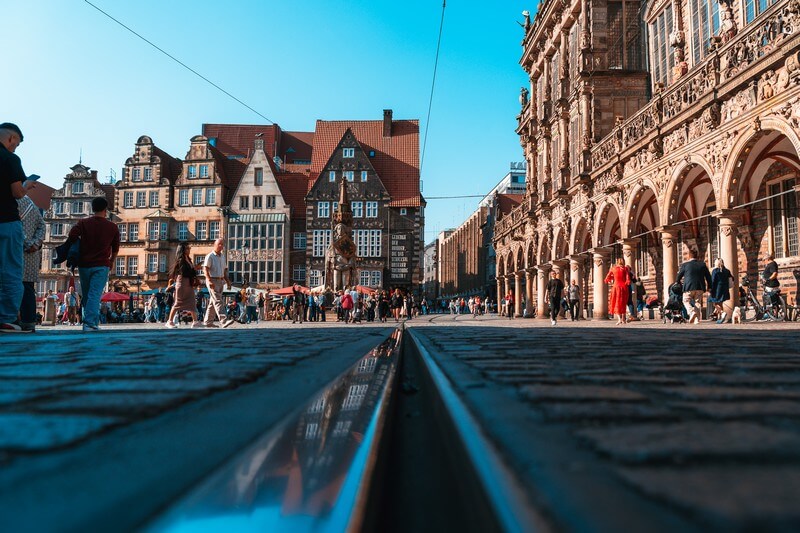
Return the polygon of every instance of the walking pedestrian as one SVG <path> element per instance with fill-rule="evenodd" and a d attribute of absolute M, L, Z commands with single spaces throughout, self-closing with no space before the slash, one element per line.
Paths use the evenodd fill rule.
<path fill-rule="evenodd" d="M 214 250 L 207 255 L 203 264 L 203 269 L 209 294 L 209 300 L 204 320 L 205 326 L 214 328 L 220 327 L 213 323 L 218 319 L 224 329 L 233 324 L 234 320 L 227 317 L 223 303 L 223 296 L 222 292 L 225 285 L 230 285 L 228 277 L 228 271 L 223 252 L 224 241 L 221 238 L 214 241 Z"/>
<path fill-rule="evenodd" d="M 683 293 L 682 298 L 684 306 L 688 314 L 688 322 L 691 323 L 699 324 L 701 315 L 702 303 L 702 299 L 705 292 L 711 288 L 712 282 L 710 273 L 705 262 L 698 259 L 698 251 L 693 248 L 688 248 L 686 254 L 687 261 L 682 264 L 679 270 L 676 281 L 683 283 Z"/>
<path fill-rule="evenodd" d="M 576 279 L 572 279 L 572 280 L 568 289 L 568 300 L 571 319 L 573 322 L 579 319 L 578 315 L 579 307 L 581 296 L 581 291 Z"/>
<path fill-rule="evenodd" d="M 550 305 L 551 325 L 555 326 L 557 323 L 557 318 L 561 308 L 561 303 L 564 292 L 564 283 L 559 277 L 559 273 L 555 270 L 551 270 L 551 277 L 546 287 L 546 292 Z"/>
<path fill-rule="evenodd" d="M 46 226 L 43 218 L 38 208 L 28 196 L 17 199 L 24 236 L 23 276 L 22 278 L 24 291 L 20 309 L 20 320 L 19 324 L 23 331 L 34 332 L 37 320 L 36 295 L 36 287 L 41 267 L 42 255 L 41 250 L 46 231 Z M 24 185 L 34 183 L 29 180 Z"/>
<path fill-rule="evenodd" d="M 513 319 L 515 309 L 514 306 L 514 296 L 513 291 L 509 290 L 508 291 L 505 298 L 505 307 L 507 315 L 509 320 Z"/>
<path fill-rule="evenodd" d="M 403 306 L 403 299 L 399 289 L 395 287 L 395 289 L 391 296 L 390 305 L 394 319 L 397 323 L 400 318 L 400 311 Z"/>
<path fill-rule="evenodd" d="M 81 238 L 78 267 L 82 292 L 81 304 L 83 309 L 83 332 L 94 332 L 99 331 L 99 320 L 100 300 L 109 278 L 109 271 L 111 266 L 115 261 L 120 245 L 120 234 L 117 225 L 108 219 L 108 202 L 105 197 L 96 197 L 91 201 L 93 216 L 82 219 L 70 230 L 67 242 L 71 244 Z"/>
<path fill-rule="evenodd" d="M 179 317 L 182 311 L 190 314 L 193 328 L 203 327 L 203 323 L 198 320 L 195 289 L 199 284 L 198 276 L 190 255 L 191 247 L 189 243 L 183 242 L 178 245 L 176 253 L 176 260 L 172 270 L 172 276 L 175 280 L 174 287 L 174 302 L 167 320 L 165 326 L 169 328 L 177 328 L 174 320 L 176 313 Z"/>
<path fill-rule="evenodd" d="M 709 297 L 709 301 L 712 302 L 715 308 L 715 315 L 717 318 L 716 324 L 722 324 L 726 322 L 728 317 L 723 308 L 723 304 L 730 299 L 730 287 L 733 280 L 732 273 L 725 267 L 724 262 L 721 258 L 717 258 L 715 262 L 715 267 L 711 273 L 711 288 Z"/>
<path fill-rule="evenodd" d="M 23 184 L 26 179 L 20 159 L 14 152 L 23 140 L 23 136 L 18 126 L 11 123 L 2 123 L 0 127 L 0 333 L 18 333 L 25 332 L 19 323 L 18 316 L 24 292 L 23 281 L 24 234 L 16 200 L 27 195 Z"/>
<path fill-rule="evenodd" d="M 298 284 L 293 284 L 293 308 L 292 323 L 296 323 L 299 319 L 300 324 L 303 324 L 305 312 L 305 295 Z"/>
<path fill-rule="evenodd" d="M 630 293 L 630 275 L 629 271 L 625 266 L 623 258 L 618 258 L 615 265 L 611 268 L 605 279 L 605 283 L 613 283 L 611 293 L 609 311 L 617 317 L 616 325 L 627 323 L 626 309 Z"/>
<path fill-rule="evenodd" d="M 351 293 L 346 288 L 341 297 L 341 303 L 343 319 L 345 323 L 350 322 L 352 314 L 354 308 L 354 304 Z"/>

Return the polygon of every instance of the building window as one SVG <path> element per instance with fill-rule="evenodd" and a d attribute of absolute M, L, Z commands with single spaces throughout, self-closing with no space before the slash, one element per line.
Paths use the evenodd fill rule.
<path fill-rule="evenodd" d="M 158 268 L 158 254 L 152 253 L 147 253 L 147 272 L 152 273 L 157 272 Z"/>
<path fill-rule="evenodd" d="M 51 226 L 51 235 L 54 236 L 63 236 L 64 234 L 64 224 L 62 223 L 53 223 Z"/>
<path fill-rule="evenodd" d="M 400 211 L 400 215 L 405 216 L 407 215 L 407 209 L 405 208 L 401 208 Z"/>
<path fill-rule="evenodd" d="M 354 148 L 343 148 L 343 158 L 352 158 L 355 156 L 354 153 Z"/>
<path fill-rule="evenodd" d="M 119 277 L 125 275 L 125 269 L 126 257 L 117 257 L 115 261 L 115 275 Z"/>
<path fill-rule="evenodd" d="M 215 240 L 220 238 L 220 221 L 209 221 L 209 239 Z"/>
<path fill-rule="evenodd" d="M 139 223 L 130 223 L 129 226 L 129 241 L 132 242 L 137 242 L 139 239 Z"/>
<path fill-rule="evenodd" d="M 718 33 L 720 25 L 719 12 L 719 3 L 715 0 L 690 0 L 692 22 L 691 41 L 691 48 L 693 61 L 693 65 L 696 65 L 709 53 L 711 45 L 711 39 Z"/>
<path fill-rule="evenodd" d="M 344 171 L 343 174 L 343 176 L 347 181 L 352 182 L 354 181 L 354 171 Z"/>
<path fill-rule="evenodd" d="M 334 171 L 329 171 L 329 182 L 335 182 L 336 178 L 336 172 Z"/>
<path fill-rule="evenodd" d="M 58 215 L 65 214 L 65 202 L 61 201 L 57 201 L 59 202 L 54 202 L 54 206 L 55 214 Z"/>
<path fill-rule="evenodd" d="M 317 218 L 330 218 L 330 203 L 327 201 L 320 201 L 317 205 L 318 209 Z"/>
<path fill-rule="evenodd" d="M 259 195 L 254 195 L 253 198 L 253 209 L 257 209 L 259 210 L 263 208 L 263 197 Z"/>
<path fill-rule="evenodd" d="M 152 168 L 145 168 L 144 171 L 144 181 L 153 181 L 152 174 Z"/>
<path fill-rule="evenodd" d="M 258 280 L 264 283 L 269 283 L 282 284 L 282 261 L 266 261 L 264 267 L 265 265 L 265 276 L 263 282 L 260 277 Z"/>
<path fill-rule="evenodd" d="M 309 287 L 315 287 L 322 285 L 322 272 L 319 270 L 310 270 L 308 274 L 309 274 Z"/>
<path fill-rule="evenodd" d="M 364 170 L 362 170 L 361 173 L 361 182 L 366 182 L 368 177 L 368 171 Z"/>
<path fill-rule="evenodd" d="M 382 272 L 378 270 L 379 271 L 371 271 L 371 277 L 370 286 L 376 288 L 380 288 L 382 285 Z"/>
<path fill-rule="evenodd" d="M 206 205 L 216 205 L 216 192 L 217 192 L 216 188 L 208 188 L 210 189 L 206 189 Z"/>
<path fill-rule="evenodd" d="M 293 265 L 293 282 L 305 282 L 306 278 L 306 269 L 305 265 Z"/>
<path fill-rule="evenodd" d="M 312 256 L 317 257 L 323 257 L 331 241 L 331 230 L 313 230 L 312 239 Z"/>
<path fill-rule="evenodd" d="M 268 195 L 270 196 L 266 196 L 266 208 L 271 209 L 276 208 L 276 196 L 274 195 Z"/>
<path fill-rule="evenodd" d="M 204 221 L 197 221 L 195 227 L 195 236 L 197 240 L 207 240 L 207 223 Z"/>
<path fill-rule="evenodd" d="M 254 171 L 254 185 L 259 186 L 263 185 L 263 168 L 255 168 Z"/>
<path fill-rule="evenodd" d="M 268 232 L 267 237 L 267 249 L 272 250 L 281 250 L 283 247 L 283 224 L 268 224 L 267 227 Z"/>
<path fill-rule="evenodd" d="M 126 208 L 133 208 L 134 204 L 133 197 L 133 193 L 131 192 L 125 192 L 123 195 L 123 206 Z"/>
<path fill-rule="evenodd" d="M 381 257 L 381 244 L 382 230 L 370 230 L 369 257 Z"/>
<path fill-rule="evenodd" d="M 197 177 L 196 170 L 196 166 L 194 165 L 189 165 L 187 168 L 187 175 L 189 179 L 193 179 Z"/>
<path fill-rule="evenodd" d="M 167 272 L 167 255 L 163 253 L 162 253 L 160 254 L 159 255 L 159 273 L 163 273 Z"/>
<path fill-rule="evenodd" d="M 636 275 L 640 278 L 649 276 L 649 248 L 650 244 L 649 239 L 649 235 L 646 234 L 641 237 L 637 248 L 636 261 Z"/>
<path fill-rule="evenodd" d="M 355 230 L 353 234 L 356 246 L 356 252 L 358 257 L 368 257 L 369 251 L 369 234 L 370 230 Z"/>
<path fill-rule="evenodd" d="M 147 201 L 146 192 L 144 191 L 140 191 L 136 193 L 136 207 L 139 208 L 143 208 L 147 207 Z"/>
<path fill-rule="evenodd" d="M 118 224 L 118 226 L 120 234 L 120 241 L 124 242 L 127 241 L 128 234 L 127 233 L 127 224 L 123 223 Z"/>
<path fill-rule="evenodd" d="M 366 201 L 366 218 L 377 218 L 378 214 L 378 201 Z"/>
<path fill-rule="evenodd" d="M 247 196 L 240 196 L 239 199 L 239 209 L 242 210 L 248 210 L 249 208 L 249 197 Z"/>
<path fill-rule="evenodd" d="M 797 198 L 793 190 L 796 182 L 794 178 L 777 183 L 768 186 L 769 196 L 780 195 L 770 199 L 770 225 L 772 232 L 773 248 L 775 257 L 780 258 L 797 256 L 800 252 L 798 245 L 798 217 Z"/>
<path fill-rule="evenodd" d="M 127 276 L 134 276 L 138 274 L 138 256 L 128 256 L 128 265 Z"/>
<path fill-rule="evenodd" d="M 132 171 L 132 180 L 135 181 L 141 181 L 140 173 L 140 169 L 138 168 L 134 168 Z"/>
<path fill-rule="evenodd" d="M 746 23 L 752 22 L 756 17 L 770 6 L 774 4 L 776 0 L 745 0 L 745 13 Z"/>
<path fill-rule="evenodd" d="M 351 204 L 352 216 L 355 218 L 363 218 L 363 201 L 352 201 Z"/>
<path fill-rule="evenodd" d="M 159 239 L 159 222 L 147 222 L 148 236 L 148 240 L 154 241 Z"/>
<path fill-rule="evenodd" d="M 149 204 L 150 202 L 150 207 L 158 207 L 159 205 L 159 191 L 150 191 L 150 197 Z"/>
<path fill-rule="evenodd" d="M 369 286 L 371 277 L 370 275 L 370 271 L 360 271 L 359 274 L 359 284 L 363 286 Z"/>
<path fill-rule="evenodd" d="M 194 206 L 198 206 L 202 205 L 203 201 L 203 189 L 192 189 L 192 203 Z"/>
<path fill-rule="evenodd" d="M 642 70 L 641 41 L 641 35 L 639 21 L 640 6 L 639 1 L 623 0 L 621 1 L 609 1 L 607 7 L 608 57 L 608 64 L 610 69 Z"/>
<path fill-rule="evenodd" d="M 180 189 L 178 193 L 178 205 L 181 206 L 188 206 L 189 204 L 189 190 L 187 189 Z"/>
<path fill-rule="evenodd" d="M 200 178 L 207 178 L 209 174 L 208 169 L 208 165 L 206 164 L 202 164 L 200 165 L 199 166 L 199 174 Z"/>
<path fill-rule="evenodd" d="M 303 232 L 293 232 L 293 249 L 297 250 L 301 250 L 306 248 L 307 243 L 306 238 L 306 234 Z"/>
<path fill-rule="evenodd" d="M 671 73 L 674 66 L 674 49 L 669 43 L 669 36 L 672 31 L 673 23 L 673 14 L 672 7 L 669 3 L 666 7 L 650 26 L 650 31 L 652 58 L 652 73 L 654 84 L 659 83 L 664 85 L 668 85 L 672 78 Z"/>
<path fill-rule="evenodd" d="M 177 229 L 177 236 L 178 240 L 182 241 L 186 241 L 188 239 L 189 231 L 188 226 L 188 222 L 178 222 Z"/>
<path fill-rule="evenodd" d="M 84 193 L 84 182 L 80 181 L 72 183 L 72 193 L 75 194 L 80 194 Z"/>
<path fill-rule="evenodd" d="M 74 214 L 79 214 L 83 213 L 83 202 L 78 201 L 76 202 L 72 202 L 71 205 L 71 213 Z"/>

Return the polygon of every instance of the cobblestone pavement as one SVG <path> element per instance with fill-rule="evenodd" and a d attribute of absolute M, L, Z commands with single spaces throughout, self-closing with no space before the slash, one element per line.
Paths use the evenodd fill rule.
<path fill-rule="evenodd" d="M 529 493 L 530 499 L 559 529 L 587 531 L 670 530 L 798 530 L 800 523 L 800 332 L 797 323 L 687 326 L 647 322 L 618 327 L 603 322 L 561 322 L 553 328 L 548 321 L 440 316 L 409 322 L 411 336 L 435 358 Z"/>
<path fill-rule="evenodd" d="M 0 342 L 0 531 L 97 530 L 98 524 L 110 530 L 126 530 L 205 475 L 303 402 L 389 335 L 394 326 L 346 326 L 331 322 L 324 324 L 269 323 L 218 330 L 167 330 L 162 326 L 109 326 L 101 333 L 83 333 L 76 327 L 41 328 L 35 335 L 5 335 Z"/>

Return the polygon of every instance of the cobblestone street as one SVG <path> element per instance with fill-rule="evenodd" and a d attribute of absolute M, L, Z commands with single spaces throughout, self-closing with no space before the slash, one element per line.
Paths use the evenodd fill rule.
<path fill-rule="evenodd" d="M 409 338 L 436 361 L 527 493 L 528 500 L 555 530 L 795 530 L 800 524 L 800 368 L 797 353 L 800 332 L 794 324 L 701 325 L 694 327 L 644 322 L 616 328 L 613 323 L 563 322 L 552 328 L 547 321 L 440 315 L 406 322 Z M 36 334 L 3 337 L 0 370 L 0 523 L 6 531 L 81 530 L 142 522 L 241 450 L 388 336 L 395 326 L 269 323 L 214 331 L 167 331 L 157 325 L 108 327 L 101 334 L 85 334 L 72 327 L 44 328 Z"/>

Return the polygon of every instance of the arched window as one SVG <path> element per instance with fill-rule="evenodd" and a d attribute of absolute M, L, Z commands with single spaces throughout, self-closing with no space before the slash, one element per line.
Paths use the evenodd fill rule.
<path fill-rule="evenodd" d="M 669 42 L 669 36 L 672 31 L 673 23 L 673 13 L 671 5 L 667 5 L 665 9 L 661 12 L 649 26 L 650 32 L 652 66 L 651 71 L 654 84 L 659 83 L 668 85 L 671 79 L 671 71 L 675 64 L 674 59 L 674 51 Z"/>
<path fill-rule="evenodd" d="M 710 52 L 711 38 L 719 32 L 720 25 L 719 4 L 717 0 L 690 0 L 691 17 L 692 23 L 691 46 L 693 66 L 697 64 Z"/>

